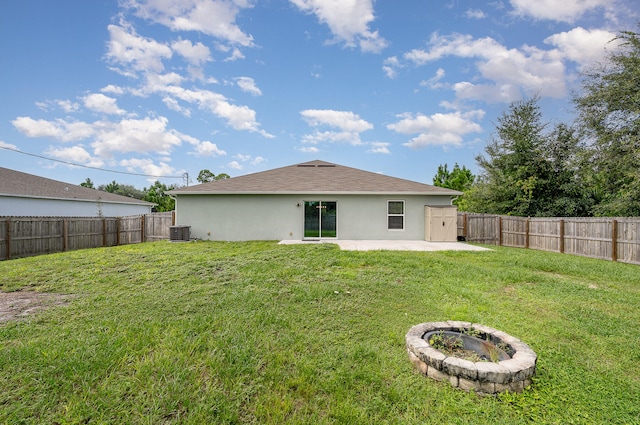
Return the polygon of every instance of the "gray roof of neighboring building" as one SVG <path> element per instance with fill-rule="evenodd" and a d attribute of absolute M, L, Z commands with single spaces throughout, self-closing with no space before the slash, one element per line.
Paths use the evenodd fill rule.
<path fill-rule="evenodd" d="M 133 198 L 71 184 L 9 169 L 0 167 L 0 196 L 10 196 L 49 199 L 74 200 L 85 201 L 97 201 L 109 203 L 148 205 L 155 205 L 151 203 Z"/>
<path fill-rule="evenodd" d="M 172 195 L 238 194 L 295 194 L 312 193 L 335 194 L 367 194 L 444 195 L 455 196 L 463 194 L 457 191 L 403 179 L 397 178 L 322 161 L 316 160 L 308 162 L 227 179 L 214 181 L 194 186 L 186 187 L 167 192 Z"/>

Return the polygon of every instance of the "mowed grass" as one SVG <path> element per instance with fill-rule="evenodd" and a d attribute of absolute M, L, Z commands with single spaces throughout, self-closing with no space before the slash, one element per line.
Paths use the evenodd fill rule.
<path fill-rule="evenodd" d="M 70 294 L 69 303 L 15 321 L 0 323 L 0 423 L 94 424 L 109 423 L 387 424 L 640 423 L 640 267 L 539 251 L 502 248 L 487 252 L 345 252 L 332 245 L 278 245 L 274 242 L 221 243 L 209 242 L 175 244 L 160 242 L 103 249 L 87 250 L 0 262 L 0 289 L 4 291 L 28 290 Z M 520 394 L 482 397 L 433 381 L 413 371 L 404 346 L 405 332 L 416 323 L 443 320 L 461 320 L 481 323 L 504 331 L 527 342 L 538 353 L 538 370 L 532 387 Z"/>

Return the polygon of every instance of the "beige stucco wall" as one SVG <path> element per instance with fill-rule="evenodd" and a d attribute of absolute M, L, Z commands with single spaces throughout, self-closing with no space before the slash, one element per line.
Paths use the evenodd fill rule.
<path fill-rule="evenodd" d="M 319 195 L 178 195 L 176 203 L 176 224 L 191 226 L 191 237 L 206 240 L 236 241 L 241 240 L 303 240 L 304 214 L 304 201 L 337 201 L 337 239 L 360 240 L 364 239 L 379 240 L 424 240 L 425 230 L 424 209 L 425 205 L 441 206 L 451 205 L 451 196 Z M 405 200 L 405 229 L 400 231 L 387 229 L 387 200 Z"/>

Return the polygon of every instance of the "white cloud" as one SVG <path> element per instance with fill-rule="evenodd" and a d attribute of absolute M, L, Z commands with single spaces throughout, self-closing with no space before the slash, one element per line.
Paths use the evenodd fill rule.
<path fill-rule="evenodd" d="M 440 81 L 446 74 L 445 70 L 441 68 L 439 68 L 436 72 L 436 73 L 432 78 L 420 82 L 420 86 L 432 88 L 430 89 L 437 89 L 443 87 L 443 85 Z"/>
<path fill-rule="evenodd" d="M 0 141 L 0 147 L 2 147 L 7 148 L 13 150 L 20 150 L 16 145 L 10 144 L 5 142 L 1 140 Z"/>
<path fill-rule="evenodd" d="M 180 145 L 182 140 L 178 132 L 167 128 L 168 119 L 164 117 L 157 118 L 131 119 L 124 119 L 118 122 L 111 122 L 99 121 L 94 124 L 98 131 L 91 145 L 96 155 L 102 157 L 112 157 L 114 153 L 127 153 L 131 152 L 144 153 L 153 153 L 163 155 L 168 155 L 173 147 Z"/>
<path fill-rule="evenodd" d="M 125 89 L 119 86 L 114 86 L 116 85 L 109 84 L 101 89 L 100 91 L 104 93 L 109 93 L 111 94 L 120 95 L 125 93 Z"/>
<path fill-rule="evenodd" d="M 185 0 L 177 1 L 155 0 L 127 0 L 122 2 L 125 6 L 134 10 L 137 16 L 164 25 L 174 31 L 197 31 L 215 37 L 231 44 L 249 47 L 253 45 L 253 37 L 243 32 L 236 23 L 237 17 L 241 10 L 252 7 L 252 2 L 247 0 Z"/>
<path fill-rule="evenodd" d="M 48 137 L 64 142 L 75 142 L 85 140 L 90 140 L 94 156 L 101 158 L 111 158 L 118 153 L 128 153 L 132 152 L 165 155 L 169 155 L 173 148 L 180 145 L 184 141 L 194 144 L 200 143 L 194 139 L 168 127 L 168 120 L 164 117 L 137 119 L 123 119 L 119 121 L 98 120 L 92 123 L 78 121 L 70 122 L 60 119 L 54 121 L 36 120 L 29 117 L 17 117 L 12 123 L 20 131 L 28 137 Z M 212 151 L 212 147 L 205 145 L 203 149 Z"/>
<path fill-rule="evenodd" d="M 403 68 L 399 60 L 395 55 L 386 59 L 383 63 L 383 70 L 387 77 L 393 79 L 397 76 L 398 69 Z"/>
<path fill-rule="evenodd" d="M 303 136 L 302 142 L 308 144 L 318 144 L 323 142 L 342 143 L 348 143 L 354 145 L 361 145 L 360 133 L 373 128 L 372 124 L 362 119 L 355 113 L 348 111 L 322 110 L 303 110 L 301 114 L 304 120 L 312 127 L 321 127 L 326 126 L 336 128 L 340 131 L 321 131 L 317 130 L 312 134 L 308 134 Z"/>
<path fill-rule="evenodd" d="M 563 57 L 578 63 L 581 67 L 595 63 L 603 59 L 607 54 L 606 47 L 611 40 L 617 35 L 609 31 L 598 29 L 588 30 L 581 27 L 577 27 L 569 31 L 555 34 L 546 38 L 543 42 L 557 47 Z"/>
<path fill-rule="evenodd" d="M 266 159 L 260 156 L 254 157 L 251 155 L 239 154 L 237 154 L 233 157 L 241 162 L 246 162 L 254 166 L 266 162 Z M 233 161 L 238 164 L 240 164 L 236 161 Z"/>
<path fill-rule="evenodd" d="M 164 176 L 174 176 L 180 172 L 165 162 L 161 161 L 159 164 L 155 164 L 152 160 L 147 158 L 141 159 L 132 158 L 119 161 L 119 165 L 126 167 L 129 172 L 138 173 L 159 177 Z"/>
<path fill-rule="evenodd" d="M 261 90 L 257 87 L 253 78 L 249 77 L 236 77 L 235 80 L 237 84 L 241 89 L 243 91 L 249 93 L 253 95 L 258 96 L 262 95 Z"/>
<path fill-rule="evenodd" d="M 400 121 L 387 125 L 387 128 L 401 134 L 409 135 L 414 134 L 418 135 L 403 145 L 415 149 L 421 148 L 433 145 L 450 146 L 461 146 L 466 135 L 470 133 L 478 133 L 482 131 L 481 125 L 474 121 L 483 119 L 484 111 L 478 110 L 469 112 L 437 113 L 430 116 L 419 114 L 414 115 L 410 113 L 399 115 Z"/>
<path fill-rule="evenodd" d="M 308 134 L 303 136 L 302 142 L 309 144 L 319 144 L 324 142 L 335 143 L 347 143 L 355 146 L 364 144 L 361 139 L 359 133 L 355 132 L 339 131 L 325 131 L 323 132 L 317 131 L 312 134 Z"/>
<path fill-rule="evenodd" d="M 83 98 L 84 106 L 89 109 L 93 111 L 108 114 L 118 115 L 122 115 L 126 112 L 117 106 L 116 99 L 112 98 L 100 93 L 95 93 L 88 95 Z"/>
<path fill-rule="evenodd" d="M 478 9 L 469 9 L 465 12 L 465 16 L 470 19 L 482 19 L 486 18 L 486 15 L 482 10 Z"/>
<path fill-rule="evenodd" d="M 373 0 L 289 0 L 302 11 L 315 14 L 319 21 L 327 25 L 335 38 L 334 42 L 343 42 L 348 47 L 354 47 L 358 45 L 363 52 L 381 52 L 389 43 L 375 31 L 369 30 L 369 25 L 375 18 L 373 10 Z"/>
<path fill-rule="evenodd" d="M 113 25 L 108 25 L 108 30 L 110 35 L 110 39 L 107 45 L 108 49 L 106 56 L 108 60 L 123 68 L 116 68 L 117 71 L 125 75 L 134 76 L 136 71 L 151 72 L 160 72 L 164 70 L 163 60 L 168 59 L 172 57 L 172 51 L 170 47 L 165 44 L 160 43 L 150 38 L 138 36 L 132 26 L 123 22 L 123 26 Z"/>
<path fill-rule="evenodd" d="M 315 154 L 320 152 L 320 151 L 317 147 L 313 146 L 305 146 L 298 148 L 298 150 L 304 153 L 310 153 Z"/>
<path fill-rule="evenodd" d="M 509 0 L 514 9 L 513 13 L 519 16 L 529 16 L 538 19 L 545 19 L 571 23 L 575 21 L 587 12 L 597 8 L 612 9 L 615 5 L 615 0 L 564 0 L 560 1 L 556 0 Z"/>
<path fill-rule="evenodd" d="M 234 48 L 232 52 L 228 57 L 224 59 L 224 62 L 231 62 L 245 58 L 244 54 L 238 49 Z"/>
<path fill-rule="evenodd" d="M 237 154 L 233 157 L 243 162 L 245 162 L 251 159 L 251 155 Z"/>
<path fill-rule="evenodd" d="M 182 114 L 187 117 L 191 117 L 191 110 L 188 108 L 182 107 L 176 99 L 167 96 L 162 99 L 163 102 L 169 109 Z"/>
<path fill-rule="evenodd" d="M 45 155 L 62 160 L 92 167 L 103 167 L 105 163 L 100 158 L 94 157 L 81 146 L 75 146 L 71 147 L 49 147 L 49 149 L 45 151 Z"/>
<path fill-rule="evenodd" d="M 433 34 L 430 40 L 428 49 L 413 49 L 403 57 L 418 66 L 450 56 L 465 58 L 479 59 L 476 63 L 477 69 L 486 82 L 473 82 L 463 81 L 453 85 L 457 95 L 461 98 L 476 99 L 491 102 L 497 101 L 508 102 L 521 98 L 523 93 L 529 96 L 537 94 L 542 96 L 559 97 L 566 95 L 565 68 L 562 55 L 557 49 L 545 50 L 525 45 L 518 49 L 508 49 L 490 37 L 476 39 L 469 35 L 455 34 L 448 36 Z"/>
<path fill-rule="evenodd" d="M 211 60 L 211 54 L 210 49 L 200 42 L 194 44 L 189 40 L 180 39 L 171 43 L 171 47 L 173 50 L 182 56 L 191 64 L 197 66 L 202 66 L 206 62 Z"/>
<path fill-rule="evenodd" d="M 171 108 L 178 106 L 176 99 L 182 100 L 184 102 L 196 104 L 200 108 L 208 111 L 217 116 L 226 120 L 231 127 L 237 130 L 256 132 L 267 138 L 273 138 L 274 136 L 261 129 L 259 124 L 256 119 L 256 112 L 247 106 L 240 106 L 231 104 L 225 96 L 208 90 L 199 89 L 193 90 L 184 88 L 178 85 L 182 82 L 183 78 L 177 74 L 171 73 L 162 75 L 151 74 L 147 75 L 146 84 L 138 95 L 162 94 L 164 99 L 165 104 Z"/>
<path fill-rule="evenodd" d="M 195 154 L 206 157 L 224 156 L 226 153 L 225 151 L 218 148 L 217 145 L 208 141 L 204 141 L 196 144 L 194 148 Z"/>
<path fill-rule="evenodd" d="M 35 102 L 36 106 L 41 109 L 45 111 L 50 111 L 52 107 L 56 107 L 61 108 L 63 112 L 68 113 L 72 113 L 78 111 L 80 107 L 78 103 L 67 100 L 55 100 L 51 101 Z"/>
<path fill-rule="evenodd" d="M 316 126 L 327 125 L 333 127 L 337 127 L 343 131 L 354 132 L 362 132 L 373 128 L 372 124 L 360 118 L 359 115 L 349 111 L 323 110 L 305 110 L 300 112 L 303 118 L 310 125 L 316 127 Z"/>
<path fill-rule="evenodd" d="M 381 142 L 371 142 L 370 145 L 371 147 L 368 152 L 372 153 L 389 154 L 390 154 L 390 152 L 388 148 L 390 144 L 391 143 Z"/>
<path fill-rule="evenodd" d="M 71 100 L 60 100 L 56 101 L 56 103 L 65 113 L 69 113 L 78 111 L 79 107 L 78 103 L 70 101 Z"/>
<path fill-rule="evenodd" d="M 228 166 L 232 169 L 238 170 L 242 170 L 243 168 L 243 167 L 239 162 L 235 161 L 232 161 L 228 163 Z"/>
<path fill-rule="evenodd" d="M 53 121 L 41 120 L 43 119 L 36 120 L 29 117 L 18 117 L 11 122 L 17 129 L 28 137 L 36 138 L 45 137 L 53 138 L 65 142 L 76 141 L 85 139 L 95 134 L 95 130 L 92 125 L 81 121 L 71 122 L 60 119 Z"/>

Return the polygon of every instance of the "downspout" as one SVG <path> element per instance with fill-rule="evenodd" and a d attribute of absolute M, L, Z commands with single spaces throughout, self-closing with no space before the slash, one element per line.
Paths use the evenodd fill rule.
<path fill-rule="evenodd" d="M 169 195 L 170 198 L 174 200 L 174 208 L 173 221 L 174 222 L 171 224 L 175 226 L 177 222 L 177 204 L 178 202 L 177 197 L 172 196 L 174 195 Z"/>

